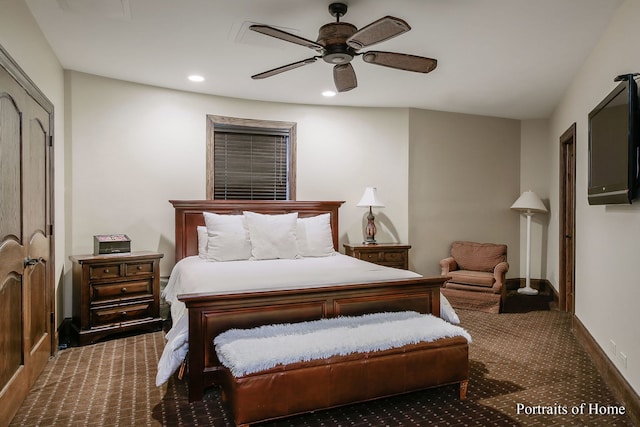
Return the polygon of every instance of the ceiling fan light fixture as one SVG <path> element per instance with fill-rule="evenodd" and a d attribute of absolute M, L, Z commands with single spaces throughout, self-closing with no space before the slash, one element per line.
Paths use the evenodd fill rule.
<path fill-rule="evenodd" d="M 354 58 L 351 54 L 344 52 L 331 52 L 333 53 L 328 53 L 323 56 L 323 60 L 328 63 L 336 65 L 349 63 Z"/>

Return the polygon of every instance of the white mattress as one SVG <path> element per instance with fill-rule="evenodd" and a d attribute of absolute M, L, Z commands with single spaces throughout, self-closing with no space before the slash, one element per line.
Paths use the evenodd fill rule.
<path fill-rule="evenodd" d="M 188 324 L 185 305 L 177 297 L 182 294 L 203 293 L 219 293 L 223 294 L 261 291 L 321 287 L 342 284 L 369 283 L 422 277 L 417 273 L 405 270 L 381 266 L 338 253 L 333 256 L 314 258 L 213 262 L 194 256 L 181 259 L 174 268 L 162 296 L 171 306 L 173 326 L 166 336 L 167 344 L 159 361 L 156 385 L 160 385 L 167 381 L 180 365 L 186 354 L 188 347 Z"/>

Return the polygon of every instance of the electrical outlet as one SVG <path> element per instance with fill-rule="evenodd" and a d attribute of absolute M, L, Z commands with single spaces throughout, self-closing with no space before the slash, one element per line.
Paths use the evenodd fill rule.
<path fill-rule="evenodd" d="M 615 342 L 616 341 L 610 340 L 610 347 L 611 351 L 615 356 L 617 353 L 617 346 Z"/>
<path fill-rule="evenodd" d="M 625 353 L 621 352 L 620 351 L 619 356 L 621 361 L 624 368 L 627 368 L 627 355 Z"/>

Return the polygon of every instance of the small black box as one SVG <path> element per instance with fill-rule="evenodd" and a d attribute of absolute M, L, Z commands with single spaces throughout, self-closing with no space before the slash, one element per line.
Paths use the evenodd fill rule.
<path fill-rule="evenodd" d="M 116 234 L 112 235 L 94 235 L 94 255 L 121 253 L 126 253 L 131 252 L 131 240 L 125 234 Z"/>

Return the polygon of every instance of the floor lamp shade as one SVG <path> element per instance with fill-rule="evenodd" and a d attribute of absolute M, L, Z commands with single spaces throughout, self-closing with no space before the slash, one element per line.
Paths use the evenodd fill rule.
<path fill-rule="evenodd" d="M 374 216 L 372 212 L 372 207 L 384 207 L 384 205 L 377 195 L 377 189 L 374 187 L 366 187 L 364 193 L 362 197 L 357 205 L 359 207 L 369 207 L 369 213 L 367 217 L 368 220 L 365 232 L 366 238 L 364 243 L 371 244 L 376 244 L 375 235 L 377 231 L 374 222 Z"/>
<path fill-rule="evenodd" d="M 547 212 L 547 209 L 535 192 L 529 190 L 522 193 L 520 197 L 515 201 L 511 207 L 511 209 L 519 211 L 526 216 L 527 226 L 526 269 L 525 288 L 518 288 L 518 292 L 527 295 L 535 295 L 539 292 L 531 287 L 530 270 L 531 248 L 531 218 L 536 213 L 543 213 Z"/>
<path fill-rule="evenodd" d="M 520 197 L 515 201 L 511 207 L 512 209 L 524 212 L 538 213 L 542 213 L 547 212 L 547 209 L 535 192 L 529 190 L 522 193 Z"/>

